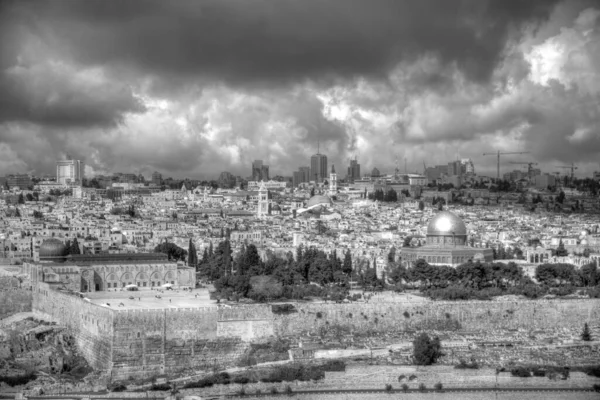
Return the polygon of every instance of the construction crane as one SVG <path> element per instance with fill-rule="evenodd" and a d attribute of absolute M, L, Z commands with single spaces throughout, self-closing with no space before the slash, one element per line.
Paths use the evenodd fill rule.
<path fill-rule="evenodd" d="M 499 182 L 500 178 L 500 156 L 503 155 L 509 155 L 524 154 L 528 154 L 531 152 L 502 152 L 498 151 L 495 153 L 483 153 L 484 156 L 491 155 L 493 155 L 497 156 L 497 179 Z"/>
<path fill-rule="evenodd" d="M 527 165 L 528 167 L 528 177 L 531 181 L 533 169 L 533 165 L 538 165 L 538 163 L 532 162 L 508 162 L 511 164 L 516 164 Z"/>
<path fill-rule="evenodd" d="M 570 169 L 571 171 L 571 181 L 573 181 L 574 177 L 574 170 L 579 169 L 575 166 L 574 162 L 573 164 L 572 162 L 570 166 L 555 166 L 558 168 L 563 168 Z"/>

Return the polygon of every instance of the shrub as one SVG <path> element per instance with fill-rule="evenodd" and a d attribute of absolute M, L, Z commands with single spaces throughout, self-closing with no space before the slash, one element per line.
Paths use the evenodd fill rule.
<path fill-rule="evenodd" d="M 243 386 L 239 389 L 238 394 L 239 395 L 244 396 L 246 393 L 245 389 Z"/>
<path fill-rule="evenodd" d="M 275 304 L 271 306 L 272 313 L 277 314 L 288 314 L 295 313 L 298 311 L 297 310 L 293 304 Z"/>
<path fill-rule="evenodd" d="M 425 392 L 426 390 L 426 385 L 424 383 L 420 383 L 418 389 L 419 387 L 419 391 Z"/>
<path fill-rule="evenodd" d="M 346 369 L 346 365 L 344 361 L 340 360 L 331 360 L 321 366 L 321 370 L 324 371 L 345 371 Z"/>
<path fill-rule="evenodd" d="M 600 392 L 600 384 L 594 384 L 592 388 L 594 391 L 599 392 Z"/>
<path fill-rule="evenodd" d="M 443 384 L 441 382 L 437 382 L 434 386 L 435 390 L 438 391 L 442 391 L 443 389 Z"/>
<path fill-rule="evenodd" d="M 270 389 L 270 393 L 273 394 L 277 394 L 278 392 L 277 388 L 275 387 L 271 387 Z"/>
<path fill-rule="evenodd" d="M 512 376 L 519 377 L 531 377 L 531 374 L 528 368 L 521 366 L 513 368 L 511 371 L 510 370 Z"/>
<path fill-rule="evenodd" d="M 171 385 L 170 385 L 166 383 L 161 383 L 163 384 L 153 384 L 150 389 L 150 391 L 163 391 L 170 390 L 172 389 Z"/>
<path fill-rule="evenodd" d="M 262 390 L 258 389 L 256 389 L 255 393 L 256 395 L 260 395 L 262 394 Z"/>
<path fill-rule="evenodd" d="M 398 381 L 400 382 L 407 377 L 403 374 L 398 376 Z"/>
<path fill-rule="evenodd" d="M 459 364 L 455 366 L 455 369 L 479 369 L 479 367 L 478 363 L 474 360 L 473 359 L 469 362 L 461 358 L 459 361 Z"/>
<path fill-rule="evenodd" d="M 405 311 L 403 314 L 404 317 L 406 318 L 410 318 L 410 313 L 409 315 L 408 311 Z"/>
<path fill-rule="evenodd" d="M 122 392 L 128 389 L 127 388 L 124 384 L 118 383 L 120 384 L 115 384 L 111 386 L 107 387 L 110 392 Z"/>
<path fill-rule="evenodd" d="M 241 375 L 239 376 L 234 377 L 233 382 L 237 384 L 246 384 L 250 382 L 250 379 L 246 376 Z"/>
<path fill-rule="evenodd" d="M 31 381 L 37 379 L 37 375 L 32 373 L 30 374 L 14 376 L 0 376 L 0 383 L 3 382 L 12 387 L 15 386 L 22 385 L 26 384 Z"/>
<path fill-rule="evenodd" d="M 287 394 L 291 394 L 293 392 L 291 386 L 289 385 L 288 384 L 285 388 L 285 393 Z"/>
<path fill-rule="evenodd" d="M 238 360 L 237 365 L 240 367 L 246 367 L 253 366 L 257 364 L 257 360 L 256 359 L 253 355 L 249 354 L 245 355 L 244 355 Z"/>
<path fill-rule="evenodd" d="M 385 385 L 385 389 L 387 392 L 391 392 L 392 390 L 392 386 L 391 384 L 387 384 Z"/>
<path fill-rule="evenodd" d="M 442 355 L 441 348 L 441 344 L 440 339 L 436 337 L 432 339 L 425 333 L 421 333 L 413 342 L 413 354 L 414 360 L 417 365 L 430 365 L 436 362 L 438 358 Z"/>
<path fill-rule="evenodd" d="M 401 385 L 401 387 L 404 392 L 408 392 L 409 390 L 409 386 L 405 383 Z"/>
<path fill-rule="evenodd" d="M 322 311 L 321 313 L 320 311 L 316 313 L 316 318 L 320 318 L 319 319 L 323 317 Z"/>
<path fill-rule="evenodd" d="M 409 381 L 411 381 L 417 378 L 417 376 L 413 374 L 413 376 L 412 374 L 409 378 Z"/>

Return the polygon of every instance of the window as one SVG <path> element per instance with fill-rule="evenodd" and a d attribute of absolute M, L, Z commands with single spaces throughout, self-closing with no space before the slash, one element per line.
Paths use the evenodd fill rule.
<path fill-rule="evenodd" d="M 143 282 L 143 287 L 146 287 L 147 286 L 147 282 Z"/>
<path fill-rule="evenodd" d="M 107 283 L 107 288 L 111 288 L 111 283 L 109 283 L 111 282 Z"/>

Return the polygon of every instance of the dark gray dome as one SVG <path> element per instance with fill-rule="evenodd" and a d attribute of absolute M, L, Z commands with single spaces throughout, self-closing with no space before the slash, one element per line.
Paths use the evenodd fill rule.
<path fill-rule="evenodd" d="M 46 239 L 41 245 L 39 251 L 39 255 L 40 259 L 47 258 L 53 259 L 60 257 L 64 257 L 68 254 L 68 250 L 63 242 L 57 239 L 51 238 L 53 239 Z"/>

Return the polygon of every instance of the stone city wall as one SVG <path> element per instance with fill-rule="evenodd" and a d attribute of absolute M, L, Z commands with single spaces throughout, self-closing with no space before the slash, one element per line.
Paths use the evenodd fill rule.
<path fill-rule="evenodd" d="M 300 303 L 295 305 L 297 313 L 273 316 L 274 334 L 281 336 L 297 336 L 301 334 L 317 334 L 320 329 L 335 326 L 345 327 L 356 333 L 366 333 L 377 331 L 455 330 L 487 332 L 522 329 L 528 330 L 582 327 L 584 322 L 594 323 L 600 319 L 600 299 L 581 300 L 531 301 L 509 302 L 455 302 L 399 303 L 310 304 Z"/>
<path fill-rule="evenodd" d="M 79 350 L 90 365 L 96 369 L 106 370 L 111 369 L 113 333 L 113 312 L 109 308 L 91 303 L 76 295 L 55 290 L 46 283 L 40 283 L 34 288 L 33 305 L 33 311 L 45 318 L 57 321 L 71 331 L 76 339 Z"/>
<path fill-rule="evenodd" d="M 222 338 L 217 337 L 217 323 L 218 313 L 216 307 L 196 308 L 149 310 L 115 310 L 114 323 L 113 364 L 112 379 L 126 379 L 130 377 L 149 377 L 161 374 L 183 373 L 216 367 L 233 366 L 248 346 L 237 336 Z"/>
<path fill-rule="evenodd" d="M 32 311 L 32 294 L 31 290 L 15 288 L 0 288 L 0 320 L 8 317 L 14 314 L 22 312 L 28 312 Z"/>

